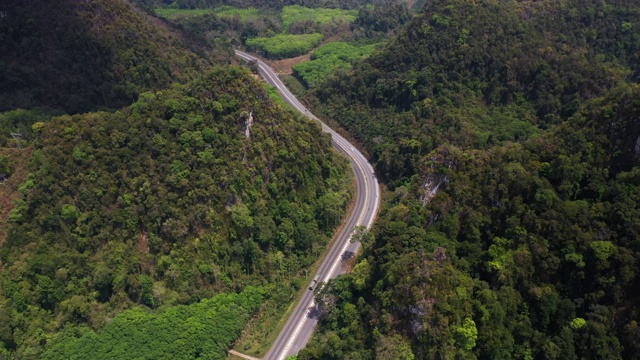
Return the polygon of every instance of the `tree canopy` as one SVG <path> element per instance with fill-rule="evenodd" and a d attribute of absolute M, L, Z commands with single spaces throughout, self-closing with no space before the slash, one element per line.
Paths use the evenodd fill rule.
<path fill-rule="evenodd" d="M 639 188 L 640 184 L 638 46 L 639 6 L 624 1 L 508 2 L 443 1 L 428 1 L 419 15 L 385 48 L 321 84 L 306 97 L 326 119 L 333 119 L 364 144 L 373 156 L 377 173 L 391 186 L 354 273 L 328 284 L 327 304 L 318 334 L 298 359 L 387 358 L 434 358 L 638 359 L 639 277 L 637 266 L 640 256 Z"/>
<path fill-rule="evenodd" d="M 135 104 L 114 113 L 101 112 L 59 117 L 39 126 L 29 174 L 20 187 L 21 196 L 10 214 L 9 237 L 0 250 L 4 270 L 0 275 L 3 289 L 2 310 L 11 320 L 5 347 L 19 354 L 38 353 L 44 347 L 40 340 L 63 328 L 78 324 L 98 329 L 107 323 L 107 317 L 140 303 L 150 308 L 191 303 L 220 292 L 237 292 L 249 285 L 277 284 L 271 296 L 286 293 L 293 275 L 310 265 L 325 245 L 346 208 L 352 185 L 347 162 L 331 148 L 329 135 L 322 135 L 320 126 L 281 108 L 266 94 L 263 87 L 252 78 L 248 70 L 237 67 L 217 68 L 195 81 L 156 92 L 143 93 Z M 329 204 L 324 198 L 341 199 Z M 287 254 L 277 260 L 274 253 Z"/>

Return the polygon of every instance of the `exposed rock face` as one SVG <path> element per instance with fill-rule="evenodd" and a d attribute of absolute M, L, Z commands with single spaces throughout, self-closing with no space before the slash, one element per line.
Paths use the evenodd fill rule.
<path fill-rule="evenodd" d="M 425 207 L 429 202 L 438 192 L 442 184 L 448 181 L 447 177 L 443 175 L 428 174 L 425 179 L 421 186 L 420 195 L 420 200 Z"/>
<path fill-rule="evenodd" d="M 246 138 L 250 138 L 250 128 L 253 124 L 253 122 L 252 111 L 251 111 L 245 123 L 245 134 Z"/>

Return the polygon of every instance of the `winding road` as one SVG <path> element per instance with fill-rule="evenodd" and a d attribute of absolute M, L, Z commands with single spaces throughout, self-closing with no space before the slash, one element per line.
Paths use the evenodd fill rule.
<path fill-rule="evenodd" d="M 355 205 L 345 224 L 336 235 L 336 240 L 318 270 L 319 281 L 325 282 L 340 275 L 343 271 L 341 264 L 344 258 L 356 253 L 361 244 L 349 242 L 355 227 L 362 226 L 371 227 L 379 207 L 380 197 L 380 192 L 378 183 L 372 167 L 362 153 L 344 138 L 326 125 L 297 100 L 269 66 L 254 56 L 244 52 L 236 50 L 236 55 L 248 61 L 257 61 L 259 71 L 262 77 L 270 84 L 276 87 L 283 98 L 288 104 L 308 117 L 320 122 L 323 130 L 332 135 L 332 144 L 335 148 L 349 157 L 353 166 L 357 188 Z M 297 354 L 307 343 L 317 323 L 317 319 L 310 315 L 310 311 L 314 306 L 314 292 L 307 287 L 307 289 L 264 359 L 269 360 L 282 360 L 291 355 Z"/>

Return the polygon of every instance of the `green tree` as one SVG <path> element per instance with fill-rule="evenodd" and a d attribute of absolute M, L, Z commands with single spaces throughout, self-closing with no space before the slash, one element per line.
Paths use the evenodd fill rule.
<path fill-rule="evenodd" d="M 140 302 L 145 305 L 149 307 L 154 308 L 155 307 L 155 303 L 153 295 L 153 287 L 154 283 L 152 278 L 141 274 L 140 279 Z"/>
<path fill-rule="evenodd" d="M 463 322 L 462 326 L 457 327 L 455 330 L 456 335 L 455 339 L 457 344 L 462 348 L 469 351 L 473 349 L 476 345 L 476 341 L 478 337 L 478 333 L 475 322 L 469 318 L 465 318 Z"/>
<path fill-rule="evenodd" d="M 390 360 L 394 359 L 405 360 L 411 360 L 416 359 L 409 343 L 398 334 L 391 336 L 384 336 L 378 339 L 376 349 L 376 358 L 379 359 Z"/>

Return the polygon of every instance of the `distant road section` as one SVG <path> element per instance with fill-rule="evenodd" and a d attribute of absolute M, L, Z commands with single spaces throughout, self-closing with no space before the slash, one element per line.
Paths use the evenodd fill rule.
<path fill-rule="evenodd" d="M 354 146 L 311 113 L 286 87 L 270 67 L 254 56 L 244 52 L 236 50 L 236 55 L 248 61 L 257 61 L 259 71 L 261 75 L 268 83 L 277 88 L 284 100 L 295 109 L 307 116 L 320 122 L 324 131 L 332 135 L 332 143 L 335 148 L 348 156 L 351 160 L 355 176 L 357 189 L 355 205 L 345 224 L 336 236 L 336 241 L 325 258 L 318 271 L 319 281 L 324 282 L 336 277 L 342 273 L 342 267 L 343 255 L 356 254 L 359 248 L 360 243 L 351 243 L 350 239 L 355 227 L 362 226 L 370 228 L 379 208 L 380 192 L 378 183 L 372 167 L 364 156 Z M 309 287 L 316 288 L 313 283 L 308 286 L 306 291 L 271 348 L 264 359 L 269 360 L 282 360 L 291 355 L 297 354 L 299 350 L 305 347 L 317 323 L 317 319 L 310 316 L 310 311 L 314 306 L 314 293 Z"/>

